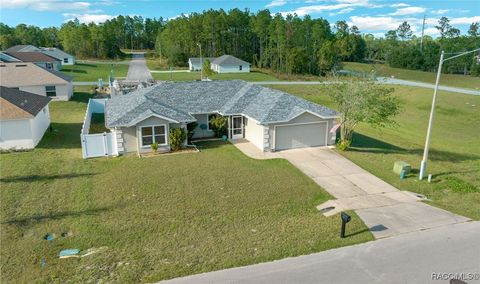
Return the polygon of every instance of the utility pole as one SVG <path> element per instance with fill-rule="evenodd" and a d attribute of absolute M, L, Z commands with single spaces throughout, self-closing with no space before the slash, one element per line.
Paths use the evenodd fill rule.
<path fill-rule="evenodd" d="M 201 76 L 201 80 L 203 80 L 203 62 L 202 57 L 201 44 L 199 43 L 197 43 L 197 47 L 198 45 L 200 49 L 200 64 Z"/>
<path fill-rule="evenodd" d="M 422 53 L 423 51 L 423 47 L 424 31 L 425 27 L 426 15 L 424 15 L 423 20 L 422 28 L 421 39 L 421 44 L 420 42 L 421 48 Z"/>
<path fill-rule="evenodd" d="M 453 53 L 457 55 L 455 55 L 445 59 L 444 58 L 445 53 L 442 50 L 441 54 L 438 68 L 437 73 L 431 109 L 428 125 L 426 138 L 424 151 L 422 161 L 421 160 L 419 179 L 422 180 L 426 175 L 426 171 L 428 156 L 430 140 L 431 131 L 433 120 L 434 113 L 437 94 L 441 73 L 441 70 L 444 62 L 461 56 L 479 51 L 480 51 L 480 48 L 462 53 Z"/>

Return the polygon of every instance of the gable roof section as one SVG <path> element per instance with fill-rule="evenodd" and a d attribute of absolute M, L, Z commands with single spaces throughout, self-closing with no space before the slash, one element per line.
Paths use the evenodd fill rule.
<path fill-rule="evenodd" d="M 50 102 L 51 98 L 34 94 L 27 92 L 21 91 L 16 88 L 8 88 L 0 85 L 0 98 L 2 107 L 0 109 L 0 119 L 13 119 L 30 118 L 34 117 Z"/>
<path fill-rule="evenodd" d="M 228 66 L 235 65 L 250 65 L 250 63 L 235 57 L 231 55 L 222 55 L 214 60 L 211 64 Z"/>
<path fill-rule="evenodd" d="M 106 127 L 119 127 L 130 126 L 154 114 L 164 117 L 176 122 L 188 122 L 195 121 L 194 114 L 209 113 L 217 112 L 223 115 L 232 115 L 241 114 L 252 118 L 263 124 L 286 122 L 305 112 L 309 112 L 324 118 L 330 118 L 337 117 L 337 112 L 324 106 L 318 105 L 286 93 L 258 85 L 251 84 L 241 80 L 231 80 L 227 81 L 205 81 L 173 83 L 169 82 L 138 90 L 123 96 L 112 98 L 106 102 Z"/>
<path fill-rule="evenodd" d="M 0 63 L 0 85 L 8 87 L 35 86 L 39 85 L 43 86 L 50 85 L 63 85 L 68 83 L 71 81 L 71 77 L 57 71 L 47 70 L 32 63 L 24 62 L 18 63 Z"/>
<path fill-rule="evenodd" d="M 4 52 L 0 52 L 0 62 L 21 62 L 20 60 Z"/>
<path fill-rule="evenodd" d="M 217 58 L 215 57 L 201 57 L 203 58 L 197 57 L 191 57 L 193 58 L 189 58 L 189 60 L 191 63 L 192 64 L 199 65 L 205 61 L 207 58 L 211 63 Z"/>
<path fill-rule="evenodd" d="M 49 56 L 41 52 L 7 52 L 7 54 L 18 59 L 23 62 L 55 62 L 60 61 L 57 59 Z"/>
<path fill-rule="evenodd" d="M 63 61 L 64 58 L 73 58 L 73 55 L 71 55 L 67 53 L 60 49 L 52 47 L 49 48 L 45 47 L 41 47 L 39 51 L 49 56 L 60 60 Z"/>
<path fill-rule="evenodd" d="M 32 45 L 15 45 L 5 50 L 5 52 L 25 52 L 34 51 L 38 51 L 40 50 L 36 47 Z"/>

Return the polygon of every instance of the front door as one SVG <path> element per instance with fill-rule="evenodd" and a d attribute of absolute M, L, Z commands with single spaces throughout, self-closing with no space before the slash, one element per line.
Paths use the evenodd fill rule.
<path fill-rule="evenodd" d="M 232 116 L 232 139 L 239 139 L 243 138 L 243 117 L 241 116 Z"/>

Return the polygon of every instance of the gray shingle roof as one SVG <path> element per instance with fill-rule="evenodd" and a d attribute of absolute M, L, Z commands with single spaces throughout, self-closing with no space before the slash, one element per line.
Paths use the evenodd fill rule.
<path fill-rule="evenodd" d="M 194 58 L 189 58 L 189 61 L 193 64 L 198 65 L 203 64 L 203 63 L 207 58 L 210 62 L 210 63 L 216 59 L 215 57 L 201 57 L 203 58 L 197 57 L 192 57 Z"/>
<path fill-rule="evenodd" d="M 195 120 L 193 114 L 217 112 L 224 115 L 242 114 L 252 118 L 263 124 L 278 122 L 286 122 L 307 111 L 326 118 L 337 117 L 337 112 L 324 106 L 307 101 L 284 92 L 253 84 L 240 80 L 230 80 L 226 81 L 209 81 L 181 82 L 175 83 L 171 82 L 163 83 L 147 88 L 138 90 L 120 97 L 114 97 L 106 102 L 106 123 L 107 127 L 131 126 L 140 120 L 155 114 L 177 122 L 190 122 Z"/>
<path fill-rule="evenodd" d="M 235 57 L 231 55 L 223 55 L 213 60 L 212 64 L 219 65 L 229 66 L 232 65 L 250 65 L 250 63 Z"/>
<path fill-rule="evenodd" d="M 41 47 L 41 52 L 49 56 L 63 61 L 64 58 L 73 58 L 73 56 L 57 48 L 51 48 Z"/>
<path fill-rule="evenodd" d="M 22 91 L 17 88 L 8 88 L 0 85 L 0 97 L 4 99 L 19 108 L 25 111 L 34 116 L 36 116 L 51 100 L 51 98 L 44 96 L 39 95 L 28 92 Z"/>
<path fill-rule="evenodd" d="M 5 52 L 26 52 L 37 51 L 40 50 L 36 47 L 32 45 L 15 45 L 5 50 Z"/>

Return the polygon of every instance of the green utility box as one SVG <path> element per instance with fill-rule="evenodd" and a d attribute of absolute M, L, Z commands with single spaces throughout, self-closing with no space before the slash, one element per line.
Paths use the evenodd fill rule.
<path fill-rule="evenodd" d="M 400 175 L 403 169 L 405 175 L 407 175 L 411 170 L 411 165 L 403 161 L 397 161 L 394 163 L 394 167 L 393 170 L 395 173 Z"/>

